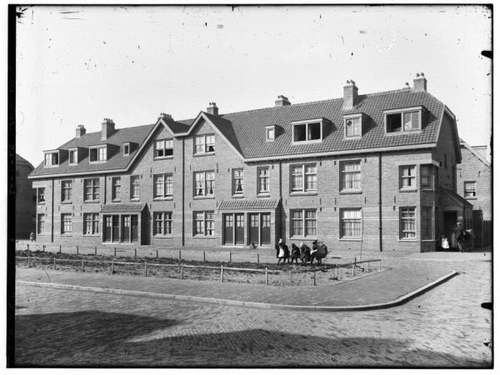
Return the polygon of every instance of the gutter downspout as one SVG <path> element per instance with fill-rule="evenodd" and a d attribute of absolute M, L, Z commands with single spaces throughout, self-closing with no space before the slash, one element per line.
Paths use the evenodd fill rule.
<path fill-rule="evenodd" d="M 51 190 L 51 242 L 54 242 L 54 179 L 51 179 L 51 185 L 52 183 Z"/>
<path fill-rule="evenodd" d="M 379 152 L 378 163 L 378 170 L 379 174 L 378 179 L 379 187 L 378 191 L 379 195 L 378 203 L 379 213 L 379 251 L 382 252 L 383 250 L 383 241 L 382 236 L 383 232 L 382 227 L 382 154 L 383 153 Z"/>
<path fill-rule="evenodd" d="M 182 214 L 181 225 L 181 246 L 184 247 L 185 245 L 185 138 L 182 138 L 182 165 L 181 169 L 182 181 L 181 192 L 182 190 L 182 211 L 181 209 Z"/>
<path fill-rule="evenodd" d="M 283 220 L 283 214 L 284 208 L 283 210 L 282 193 L 282 185 L 283 187 L 282 180 L 282 162 L 280 159 L 279 164 L 279 201 L 281 204 L 279 215 L 279 223 L 278 227 L 279 237 L 283 238 L 282 224 Z"/>

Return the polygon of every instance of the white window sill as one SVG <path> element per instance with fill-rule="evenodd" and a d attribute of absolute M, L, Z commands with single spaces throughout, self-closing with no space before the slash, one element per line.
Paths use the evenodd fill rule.
<path fill-rule="evenodd" d="M 157 197 L 153 198 L 153 201 L 171 201 L 173 200 L 173 196 L 169 196 L 167 197 Z"/>
<path fill-rule="evenodd" d="M 412 192 L 417 192 L 417 189 L 415 188 L 402 188 L 404 189 L 399 189 L 399 191 L 403 193 Z"/>
<path fill-rule="evenodd" d="M 198 153 L 194 153 L 193 156 L 196 157 L 210 156 L 214 156 L 215 154 L 215 150 L 214 152 Z"/>
<path fill-rule="evenodd" d="M 318 195 L 318 192 L 316 191 L 292 191 L 291 193 L 290 191 L 290 196 L 305 196 L 309 195 L 311 196 Z"/>
<path fill-rule="evenodd" d="M 268 192 L 264 193 L 259 193 L 257 194 L 257 198 L 268 198 L 272 195 Z"/>
<path fill-rule="evenodd" d="M 168 155 L 170 156 L 154 157 L 153 160 L 159 160 L 172 159 L 175 157 L 172 155 Z"/>
<path fill-rule="evenodd" d="M 338 238 L 339 241 L 356 242 L 362 242 L 363 240 L 364 239 L 357 237 L 357 238 L 341 237 L 343 238 Z"/>
<path fill-rule="evenodd" d="M 214 195 L 211 195 L 207 196 L 194 196 L 193 199 L 196 200 L 212 199 L 216 198 L 215 197 Z"/>
<path fill-rule="evenodd" d="M 346 190 L 342 190 L 339 192 L 341 195 L 348 194 L 361 194 L 363 193 L 362 190 L 352 190 L 344 189 Z"/>

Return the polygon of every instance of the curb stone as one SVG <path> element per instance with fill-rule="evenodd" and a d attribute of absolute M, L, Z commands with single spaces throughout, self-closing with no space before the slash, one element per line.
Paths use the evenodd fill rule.
<path fill-rule="evenodd" d="M 122 295 L 138 297 L 154 298 L 181 301 L 197 302 L 264 309 L 303 311 L 336 312 L 343 311 L 363 311 L 389 308 L 401 305 L 421 295 L 439 285 L 458 275 L 458 271 L 453 271 L 413 291 L 395 299 L 387 302 L 363 305 L 331 306 L 313 306 L 289 305 L 258 302 L 232 300 L 208 297 L 181 295 L 129 290 L 110 288 L 94 287 L 65 284 L 38 282 L 19 280 L 16 283 L 21 285 L 52 288 L 57 289 L 84 291 L 98 293 Z"/>

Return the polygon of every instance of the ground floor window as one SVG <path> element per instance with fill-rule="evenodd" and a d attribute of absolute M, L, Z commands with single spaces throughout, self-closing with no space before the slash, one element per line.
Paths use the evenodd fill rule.
<path fill-rule="evenodd" d="M 37 233 L 40 234 L 44 233 L 45 231 L 45 214 L 38 214 L 37 219 Z"/>
<path fill-rule="evenodd" d="M 316 213 L 316 209 L 295 209 L 290 211 L 290 232 L 292 237 L 301 237 L 299 236 L 307 237 L 316 236 L 317 231 L 316 230 L 317 224 Z"/>
<path fill-rule="evenodd" d="M 83 216 L 83 234 L 86 235 L 98 234 L 99 232 L 99 214 L 97 213 L 84 213 Z"/>
<path fill-rule="evenodd" d="M 137 242 L 139 235 L 138 215 L 131 215 L 125 214 L 123 215 L 104 215 L 103 220 L 104 224 L 103 229 L 103 242 Z"/>
<path fill-rule="evenodd" d="M 72 232 L 72 215 L 70 214 L 61 214 L 61 234 L 67 234 Z"/>
<path fill-rule="evenodd" d="M 349 209 L 340 209 L 340 238 L 347 238 L 360 239 L 362 232 L 362 213 L 360 208 L 353 209 L 349 208 Z"/>
<path fill-rule="evenodd" d="M 193 211 L 193 232 L 194 236 L 214 236 L 214 211 Z"/>
<path fill-rule="evenodd" d="M 434 239 L 434 221 L 433 208 L 431 207 L 421 207 L 421 232 L 422 240 L 429 240 Z"/>
<path fill-rule="evenodd" d="M 172 235 L 172 212 L 153 212 L 153 235 L 158 236 Z"/>
<path fill-rule="evenodd" d="M 400 239 L 416 239 L 416 207 L 400 207 Z"/>

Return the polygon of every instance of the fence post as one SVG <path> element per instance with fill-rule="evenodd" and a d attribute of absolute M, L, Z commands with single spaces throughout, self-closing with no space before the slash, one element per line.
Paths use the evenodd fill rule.
<path fill-rule="evenodd" d="M 44 245 L 46 244 L 42 245 L 42 252 L 45 252 L 45 249 L 46 245 Z"/>
<path fill-rule="evenodd" d="M 180 263 L 182 259 L 181 250 L 180 248 L 178 251 L 178 255 L 179 263 Z"/>
<path fill-rule="evenodd" d="M 265 277 L 266 285 L 270 284 L 269 283 L 268 273 L 268 269 L 269 268 L 265 267 Z"/>
<path fill-rule="evenodd" d="M 289 270 L 289 275 L 290 283 L 292 283 L 292 270 Z"/>
<path fill-rule="evenodd" d="M 117 251 L 116 252 L 116 247 L 114 247 L 114 257 L 116 257 Z"/>
<path fill-rule="evenodd" d="M 182 281 L 183 278 L 183 266 L 181 262 L 180 269 L 180 277 Z"/>
<path fill-rule="evenodd" d="M 203 263 L 207 262 L 206 261 L 205 249 L 203 252 Z"/>
<path fill-rule="evenodd" d="M 29 251 L 29 243 L 27 243 L 26 246 L 27 246 L 26 250 Z"/>
<path fill-rule="evenodd" d="M 27 257 L 28 259 L 28 268 L 31 268 L 31 265 L 29 253 Z"/>
<path fill-rule="evenodd" d="M 159 257 L 158 249 L 156 249 L 156 259 L 160 258 Z"/>
<path fill-rule="evenodd" d="M 232 253 L 233 252 L 229 251 L 229 263 L 232 263 Z"/>
<path fill-rule="evenodd" d="M 62 246 L 60 243 L 59 248 L 59 252 L 61 255 L 62 251 Z"/>
<path fill-rule="evenodd" d="M 313 286 L 316 286 L 317 285 L 316 280 L 316 272 L 313 272 Z"/>
<path fill-rule="evenodd" d="M 86 271 L 85 270 L 84 265 L 84 259 L 81 260 L 81 264 L 82 272 Z"/>
<path fill-rule="evenodd" d="M 135 248 L 134 251 L 134 258 L 137 258 L 137 248 Z"/>
<path fill-rule="evenodd" d="M 222 263 L 221 265 L 220 280 L 221 284 L 223 281 L 223 276 L 224 268 Z"/>
<path fill-rule="evenodd" d="M 145 273 L 145 277 L 149 276 L 148 275 L 147 261 L 146 260 L 144 264 L 145 270 L 144 268 Z"/>
<path fill-rule="evenodd" d="M 76 254 L 79 255 L 79 247 L 80 246 L 76 245 Z"/>
<path fill-rule="evenodd" d="M 111 274 L 114 274 L 114 259 L 112 259 L 111 266 Z"/>
<path fill-rule="evenodd" d="M 351 277 L 354 277 L 355 269 L 355 264 L 354 262 L 352 266 Z"/>
<path fill-rule="evenodd" d="M 95 246 L 95 253 L 94 251 L 96 257 L 97 255 L 97 246 Z"/>
<path fill-rule="evenodd" d="M 257 265 L 259 265 L 260 261 L 258 252 L 257 254 Z"/>
<path fill-rule="evenodd" d="M 55 271 L 56 268 L 56 258 L 54 255 L 53 262 L 53 267 Z"/>

